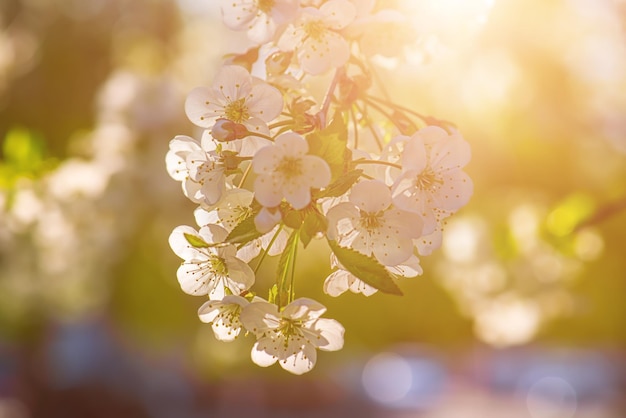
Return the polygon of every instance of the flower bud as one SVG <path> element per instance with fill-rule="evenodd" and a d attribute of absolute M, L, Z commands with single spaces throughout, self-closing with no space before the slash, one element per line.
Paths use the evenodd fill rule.
<path fill-rule="evenodd" d="M 277 51 L 270 55 L 265 61 L 266 67 L 266 71 L 269 76 L 276 76 L 284 73 L 289 66 L 292 58 L 293 53 L 289 52 Z"/>
<path fill-rule="evenodd" d="M 219 118 L 211 129 L 211 134 L 213 138 L 220 142 L 228 142 L 237 139 L 243 138 L 247 135 L 248 131 L 244 125 L 236 123 L 227 119 Z"/>
<path fill-rule="evenodd" d="M 281 221 L 282 217 L 281 211 L 276 208 L 269 208 L 263 207 L 260 211 L 256 216 L 254 220 L 255 226 L 257 230 L 261 233 L 266 233 L 270 231 Z"/>

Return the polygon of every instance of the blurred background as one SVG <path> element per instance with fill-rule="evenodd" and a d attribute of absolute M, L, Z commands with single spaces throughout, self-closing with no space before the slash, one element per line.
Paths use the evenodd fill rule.
<path fill-rule="evenodd" d="M 335 299 L 321 293 L 322 281 L 329 272 L 325 244 L 312 244 L 313 255 L 299 263 L 299 293 L 319 299 L 346 328 L 345 349 L 336 353 L 319 353 L 317 367 L 304 377 L 293 376 L 276 367 L 261 369 L 249 361 L 250 337 L 227 343 L 216 341 L 209 326 L 198 321 L 197 310 L 203 300 L 182 293 L 174 275 L 180 262 L 166 242 L 173 227 L 193 223 L 193 206 L 165 171 L 164 156 L 174 134 L 198 135 L 182 111 L 185 94 L 197 85 L 209 85 L 225 54 L 246 51 L 245 35 L 228 31 L 221 23 L 217 0 L 1 0 L 0 5 L 0 375 L 0 418 L 71 417 L 257 417 L 618 418 L 626 416 L 626 195 L 626 2 L 622 0 L 484 0 L 388 1 L 383 4 L 402 8 L 417 30 L 399 59 L 379 59 L 379 74 L 397 103 L 455 123 L 472 146 L 473 158 L 467 169 L 476 186 L 471 203 L 448 221 L 441 250 L 421 259 L 424 275 L 401 283 L 405 296 L 347 294 Z"/>

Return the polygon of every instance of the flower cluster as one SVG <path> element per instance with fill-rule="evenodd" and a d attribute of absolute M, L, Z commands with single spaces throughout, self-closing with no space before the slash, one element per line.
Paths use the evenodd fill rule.
<path fill-rule="evenodd" d="M 383 53 L 372 44 L 369 27 L 393 27 L 406 34 L 406 24 L 398 12 L 376 8 L 375 1 L 222 0 L 222 17 L 228 28 L 246 31 L 254 47 L 224 63 L 210 86 L 193 89 L 186 98 L 185 111 L 190 121 L 202 129 L 201 140 L 182 135 L 172 139 L 165 163 L 172 178 L 181 182 L 184 195 L 199 206 L 194 215 L 199 228 L 177 226 L 168 240 L 175 253 L 184 260 L 176 274 L 184 293 L 209 298 L 199 310 L 200 320 L 211 324 L 217 339 L 230 342 L 244 331 L 258 338 L 251 351 L 252 362 L 265 367 L 277 362 L 286 370 L 300 375 L 315 366 L 317 349 L 331 351 L 342 348 L 344 329 L 337 321 L 320 317 L 327 310 L 313 299 L 296 297 L 296 259 L 301 245 L 305 250 L 312 239 L 325 239 L 330 247 L 332 272 L 322 284 L 329 296 L 338 296 L 348 290 L 368 296 L 378 291 L 402 295 L 396 279 L 422 274 L 418 256 L 428 255 L 440 245 L 444 220 L 467 203 L 472 193 L 472 182 L 463 169 L 470 159 L 469 145 L 449 123 L 439 122 L 378 96 L 384 87 L 376 84 L 370 55 Z M 277 276 L 265 299 L 257 295 L 256 273 L 267 256 L 279 256 Z M 334 71 L 324 98 L 317 98 L 308 89 L 310 79 L 323 77 Z"/>

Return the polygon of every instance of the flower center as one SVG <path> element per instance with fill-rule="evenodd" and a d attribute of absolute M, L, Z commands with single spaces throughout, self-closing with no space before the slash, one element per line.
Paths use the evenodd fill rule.
<path fill-rule="evenodd" d="M 266 14 L 270 12 L 274 6 L 275 4 L 275 0 L 258 0 L 257 5 L 258 9 L 262 12 Z"/>
<path fill-rule="evenodd" d="M 225 111 L 225 118 L 232 121 L 236 123 L 241 123 L 247 120 L 250 116 L 248 108 L 245 104 L 245 98 L 241 98 L 237 100 L 232 102 L 231 102 L 226 106 Z"/>
<path fill-rule="evenodd" d="M 284 337 L 283 341 L 285 348 L 289 345 L 289 341 L 293 338 L 297 341 L 303 338 L 302 327 L 302 321 L 295 320 L 286 318 L 281 318 L 279 327 L 276 331 Z"/>
<path fill-rule="evenodd" d="M 224 277 L 228 275 L 228 269 L 224 259 L 218 256 L 211 256 L 208 261 L 210 265 L 210 269 L 216 276 L 220 277 Z"/>
<path fill-rule="evenodd" d="M 327 30 L 326 26 L 322 20 L 310 20 L 304 24 L 304 30 L 307 36 L 311 38 L 316 41 L 321 41 L 324 37 L 324 35 Z"/>
<path fill-rule="evenodd" d="M 361 211 L 361 215 L 360 224 L 361 228 L 370 231 L 377 229 L 381 226 L 381 219 L 382 211 L 374 213 L 369 212 Z"/>
<path fill-rule="evenodd" d="M 276 168 L 275 172 L 282 174 L 284 178 L 288 180 L 295 177 L 301 176 L 303 172 L 302 165 L 302 160 L 299 158 L 287 157 L 283 158 Z"/>
<path fill-rule="evenodd" d="M 419 174 L 415 180 L 415 187 L 416 187 L 422 190 L 428 190 L 433 191 L 440 187 L 444 182 L 434 173 L 432 169 L 428 168 Z"/>

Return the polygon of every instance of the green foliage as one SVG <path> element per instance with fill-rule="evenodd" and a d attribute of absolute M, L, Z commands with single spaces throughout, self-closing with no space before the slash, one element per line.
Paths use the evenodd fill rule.
<path fill-rule="evenodd" d="M 331 183 L 335 182 L 344 174 L 346 163 L 350 156 L 347 147 L 347 127 L 341 117 L 335 117 L 331 123 L 324 129 L 310 134 L 306 137 L 309 147 L 309 153 L 323 158 L 329 165 L 331 172 Z"/>
<path fill-rule="evenodd" d="M 196 248 L 207 248 L 213 246 L 208 243 L 198 236 L 197 236 L 190 234 L 184 233 L 185 238 L 189 244 Z"/>
<path fill-rule="evenodd" d="M 277 305 L 282 308 L 290 302 L 290 297 L 293 293 L 293 283 L 287 284 L 287 278 L 290 265 L 291 267 L 295 262 L 295 255 L 298 243 L 300 232 L 299 230 L 294 230 L 290 235 L 286 244 L 285 249 L 281 255 L 278 264 L 276 289 L 274 295 Z M 270 290 L 270 295 L 272 295 L 273 290 Z"/>
<path fill-rule="evenodd" d="M 348 172 L 344 174 L 322 191 L 321 191 L 315 196 L 316 198 L 329 197 L 338 197 L 348 192 L 360 177 L 364 170 L 359 169 L 355 169 Z"/>
<path fill-rule="evenodd" d="M 268 301 L 271 303 L 277 304 L 278 294 L 278 288 L 277 284 L 274 284 L 269 290 L 268 297 Z"/>
<path fill-rule="evenodd" d="M 328 240 L 329 246 L 339 261 L 345 269 L 367 284 L 376 288 L 382 292 L 397 295 L 402 295 L 401 291 L 393 280 L 392 274 L 387 271 L 383 265 L 378 262 L 375 258 L 360 253 L 360 252 L 347 248 L 339 246 L 335 241 Z"/>
<path fill-rule="evenodd" d="M 558 237 L 566 236 L 570 234 L 585 220 L 591 216 L 595 209 L 595 203 L 592 197 L 581 192 L 577 192 L 568 196 L 555 207 L 547 217 L 546 222 L 546 228 L 552 234 Z"/>
<path fill-rule="evenodd" d="M 328 221 L 319 211 L 312 209 L 307 211 L 302 224 L 301 229 L 300 239 L 303 244 L 305 248 L 307 247 L 313 237 L 318 233 L 322 233 L 326 231 L 328 226 Z"/>
<path fill-rule="evenodd" d="M 254 221 L 255 216 L 258 214 L 258 211 L 254 210 L 234 228 L 228 235 L 226 239 L 226 242 L 243 245 L 253 240 L 262 236 L 262 234 L 256 228 Z"/>
<path fill-rule="evenodd" d="M 3 158 L 0 162 L 0 187 L 6 188 L 10 188 L 19 177 L 36 177 L 42 173 L 50 161 L 46 161 L 44 157 L 45 153 L 45 148 L 43 139 L 38 135 L 27 129 L 19 127 L 15 127 L 8 131 L 4 139 L 2 146 L 2 152 Z"/>

